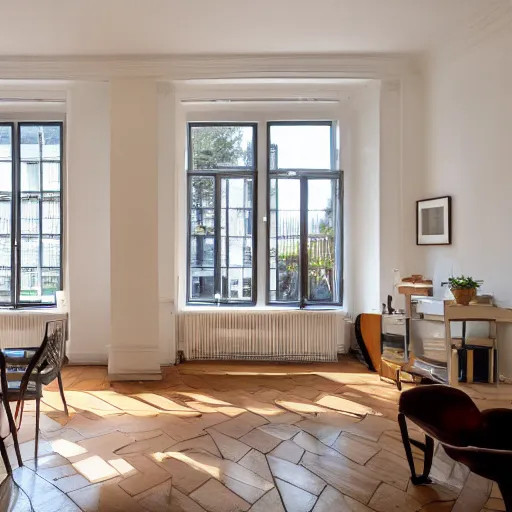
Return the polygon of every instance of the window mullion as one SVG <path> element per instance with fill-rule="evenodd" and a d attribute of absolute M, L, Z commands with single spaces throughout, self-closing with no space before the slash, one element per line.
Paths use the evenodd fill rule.
<path fill-rule="evenodd" d="M 17 307 L 20 301 L 21 279 L 21 138 L 20 125 L 16 123 L 15 165 L 15 186 L 14 190 L 15 216 L 15 245 L 14 249 L 15 253 L 15 264 L 13 269 L 14 277 L 14 286 L 15 290 L 13 307 Z"/>
<path fill-rule="evenodd" d="M 39 221 L 38 225 L 39 231 L 39 243 L 38 247 L 39 251 L 39 266 L 38 270 L 40 291 L 41 303 L 43 299 L 43 278 L 42 274 L 43 260 L 43 135 L 40 129 L 38 138 L 39 146 L 39 190 L 40 188 L 39 197 L 39 206 L 38 210 L 39 216 Z"/>
<path fill-rule="evenodd" d="M 226 281 L 226 296 L 221 298 L 229 299 L 229 276 L 230 262 L 229 239 L 230 228 L 229 225 L 229 198 L 230 192 L 229 183 L 229 179 L 226 179 L 226 192 L 225 225 L 226 232 L 225 233 L 225 239 L 226 247 L 225 245 L 226 257 L 226 274 L 227 272 Z M 220 280 L 222 289 L 222 253 L 221 256 L 221 275 Z M 222 231 L 221 233 L 220 241 L 221 247 L 221 253 L 222 251 Z M 223 213 L 221 207 L 221 215 Z M 221 190 L 222 192 L 222 185 Z"/>
<path fill-rule="evenodd" d="M 17 273 L 16 269 L 17 263 L 17 255 L 16 220 L 17 202 L 16 198 L 17 185 L 16 172 L 17 166 L 16 162 L 18 153 L 16 148 L 17 144 L 16 125 L 12 122 L 11 129 L 11 274 L 10 278 L 11 288 L 11 306 L 15 305 L 16 301 L 16 279 Z"/>
<path fill-rule="evenodd" d="M 275 224 L 276 244 L 275 242 L 276 250 L 276 280 L 275 285 L 276 295 L 276 299 L 279 300 L 279 207 L 278 209 L 279 201 L 279 182 L 277 179 L 275 182 L 275 188 L 276 200 L 275 204 L 276 206 L 275 211 L 275 215 L 276 219 Z"/>
<path fill-rule="evenodd" d="M 214 211 L 214 227 L 215 239 L 214 243 L 215 251 L 215 257 L 214 286 L 214 294 L 221 294 L 221 237 L 220 218 L 221 220 L 221 178 L 218 174 L 215 178 L 215 188 Z"/>
<path fill-rule="evenodd" d="M 308 220 L 307 216 L 308 200 L 308 183 L 306 177 L 301 177 L 300 180 L 300 243 L 300 274 L 299 278 L 300 286 L 300 307 L 304 307 L 307 301 L 307 278 L 308 274 L 307 269 L 308 263 L 307 246 Z"/>

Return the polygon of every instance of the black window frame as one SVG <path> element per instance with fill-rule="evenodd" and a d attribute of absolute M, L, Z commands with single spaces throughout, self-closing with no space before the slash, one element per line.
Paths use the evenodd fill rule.
<path fill-rule="evenodd" d="M 60 133 L 59 173 L 60 191 L 46 191 L 47 193 L 58 194 L 59 200 L 59 227 L 60 231 L 59 236 L 59 279 L 60 285 L 59 290 L 63 290 L 64 284 L 63 254 L 64 250 L 64 207 L 63 202 L 64 148 L 64 123 L 60 121 L 13 121 L 5 122 L 1 121 L 0 126 L 9 126 L 11 130 L 12 172 L 11 209 L 11 301 L 0 301 L 0 308 L 14 309 L 33 308 L 52 308 L 56 306 L 56 299 L 55 294 L 52 302 L 32 301 L 21 300 L 21 201 L 21 128 L 27 126 L 58 126 Z M 42 264 L 42 241 L 43 233 L 42 228 L 43 218 L 42 214 L 43 198 L 42 181 L 40 181 L 40 190 L 36 192 L 41 194 L 41 199 L 39 203 L 39 232 L 40 237 L 39 252 L 39 260 Z M 42 289 L 42 272 L 40 278 Z M 40 171 L 42 177 L 42 165 Z"/>
<path fill-rule="evenodd" d="M 257 227 L 258 191 L 258 122 L 187 122 L 187 129 L 187 263 L 186 305 L 234 307 L 250 307 L 256 305 L 258 288 L 257 283 Z M 252 258 L 251 262 L 252 268 L 252 289 L 251 300 L 229 299 L 221 297 L 218 301 L 214 296 L 211 300 L 203 299 L 192 299 L 191 294 L 191 196 L 192 189 L 191 184 L 193 177 L 212 177 L 214 181 L 214 274 L 214 295 L 221 294 L 222 263 L 221 258 L 221 225 L 222 179 L 230 178 L 239 179 L 248 178 L 252 179 Z M 252 145 L 253 153 L 253 163 L 252 167 L 235 166 L 227 168 L 209 169 L 193 169 L 192 129 L 198 127 L 222 127 L 250 127 L 253 131 Z M 229 259 L 227 263 L 229 269 Z"/>
<path fill-rule="evenodd" d="M 343 171 L 336 168 L 338 160 L 337 125 L 336 121 L 269 121 L 266 128 L 267 140 L 267 231 L 266 272 L 266 306 L 273 306 L 305 309 L 318 307 L 322 308 L 343 307 L 344 276 L 343 278 L 344 263 L 343 259 L 344 253 L 343 227 L 344 219 L 344 188 Z M 307 250 L 308 226 L 308 181 L 314 179 L 325 179 L 338 180 L 338 209 L 340 217 L 335 242 L 339 257 L 337 272 L 339 276 L 338 291 L 339 300 L 335 301 L 308 300 L 306 296 L 307 292 L 308 264 Z M 299 253 L 299 300 L 287 301 L 270 299 L 271 262 L 271 206 L 270 195 L 272 179 L 298 179 L 300 183 L 300 230 Z M 270 134 L 272 126 L 330 126 L 331 131 L 330 144 L 330 169 L 313 169 L 283 168 L 271 169 L 271 139 Z M 275 278 L 279 277 L 278 271 Z"/>

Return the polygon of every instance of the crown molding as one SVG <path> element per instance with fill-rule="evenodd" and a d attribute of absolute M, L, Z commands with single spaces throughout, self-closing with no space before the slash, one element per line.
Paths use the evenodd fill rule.
<path fill-rule="evenodd" d="M 327 55 L 274 54 L 270 55 L 191 55 L 100 57 L 0 57 L 0 78 L 22 80 L 108 80 L 116 78 L 142 77 L 163 80 L 238 79 L 253 78 L 366 78 L 370 79 L 395 78 L 416 71 L 416 60 L 413 56 L 399 55 Z"/>
<path fill-rule="evenodd" d="M 487 4 L 467 19 L 460 30 L 454 32 L 450 40 L 444 42 L 427 54 L 423 64 L 427 66 L 448 64 L 483 43 L 491 37 L 495 35 L 503 32 L 512 30 L 512 0 L 505 2 L 502 0 L 490 0 Z"/>

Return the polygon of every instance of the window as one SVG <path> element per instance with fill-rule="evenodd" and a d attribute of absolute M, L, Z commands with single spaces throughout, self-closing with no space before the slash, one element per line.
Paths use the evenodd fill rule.
<path fill-rule="evenodd" d="M 256 234 L 254 229 L 256 205 L 256 126 L 252 124 L 189 124 L 188 143 L 188 284 L 187 289 L 188 303 L 217 303 L 254 304 L 256 299 L 256 267 L 255 256 Z"/>
<path fill-rule="evenodd" d="M 270 304 L 287 304 L 301 306 L 342 304 L 342 246 L 341 242 L 342 224 L 342 173 L 337 168 L 336 127 L 332 122 L 270 122 L 268 126 L 268 183 L 269 188 L 268 207 L 269 233 L 267 281 L 268 285 L 267 297 Z"/>
<path fill-rule="evenodd" d="M 9 306 L 42 305 L 55 305 L 55 292 L 62 289 L 62 191 L 61 186 L 62 164 L 62 123 L 21 123 L 0 123 L 0 304 Z"/>

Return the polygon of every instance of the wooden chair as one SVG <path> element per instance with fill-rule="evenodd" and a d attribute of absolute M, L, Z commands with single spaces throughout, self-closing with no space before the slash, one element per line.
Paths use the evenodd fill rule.
<path fill-rule="evenodd" d="M 1 391 L 0 412 L 0 452 L 7 472 L 10 476 L 12 473 L 12 469 L 5 445 L 4 440 L 8 435 L 12 435 L 15 450 L 19 466 L 23 466 L 17 435 L 17 431 L 8 400 L 8 391 L 9 391 L 7 378 L 6 363 L 5 359 L 2 353 L 0 351 L 0 387 Z"/>
<path fill-rule="evenodd" d="M 8 354 L 9 365 L 20 367 L 27 365 L 21 380 L 9 380 L 8 402 L 17 402 L 15 417 L 21 426 L 24 400 L 36 400 L 35 456 L 37 460 L 38 448 L 40 409 L 40 402 L 42 395 L 42 387 L 49 384 L 57 377 L 59 384 L 60 392 L 66 414 L 68 413 L 61 377 L 61 370 L 67 359 L 65 353 L 65 320 L 47 321 L 44 339 L 40 347 L 28 349 L 22 349 L 17 351 L 26 353 L 21 357 L 16 357 L 15 349 L 7 349 L 3 352 Z M 30 360 L 26 354 L 31 354 Z"/>
<path fill-rule="evenodd" d="M 496 481 L 502 494 L 507 511 L 512 512 L 512 436 L 512 409 L 503 409 L 499 408 L 480 411 L 470 397 L 459 389 L 443 385 L 430 385 L 418 387 L 404 392 L 400 396 L 398 418 L 405 450 L 411 473 L 412 484 L 418 485 L 430 483 L 429 475 L 432 463 L 435 439 L 439 441 L 449 456 L 456 461 L 465 464 L 473 472 L 488 479 Z M 425 454 L 423 474 L 416 475 L 412 453 L 411 444 L 421 449 Z M 409 438 L 406 418 L 420 427 L 425 433 L 425 444 Z"/>

